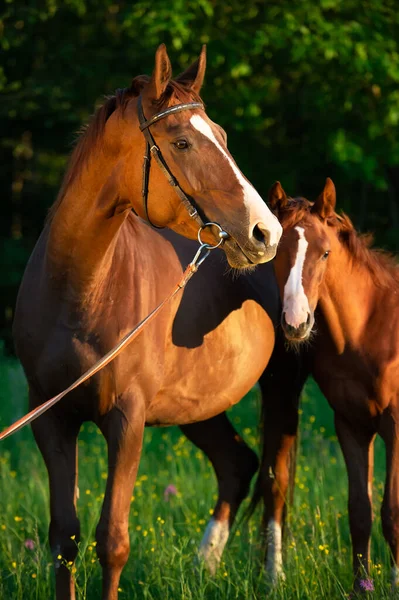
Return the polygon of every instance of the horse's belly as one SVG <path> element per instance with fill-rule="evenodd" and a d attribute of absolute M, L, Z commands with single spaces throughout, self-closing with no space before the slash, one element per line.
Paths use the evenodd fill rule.
<path fill-rule="evenodd" d="M 202 346 L 195 348 L 174 348 L 173 360 L 168 361 L 164 384 L 148 408 L 146 422 L 150 425 L 180 425 L 205 420 L 219 414 L 240 400 L 258 380 L 268 363 L 274 344 L 274 327 L 268 315 L 258 307 L 256 311 L 256 319 L 251 319 L 247 322 L 225 323 L 229 330 L 223 331 L 223 326 L 205 336 Z"/>

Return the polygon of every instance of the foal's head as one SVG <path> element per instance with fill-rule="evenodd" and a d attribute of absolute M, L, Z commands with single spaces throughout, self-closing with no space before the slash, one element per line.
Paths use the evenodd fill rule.
<path fill-rule="evenodd" d="M 335 214 L 336 195 L 334 183 L 328 178 L 324 188 L 314 204 L 303 198 L 288 198 L 279 182 L 275 183 L 269 192 L 269 204 L 278 216 L 283 227 L 283 234 L 275 263 L 276 274 L 283 302 L 282 317 L 282 327 L 287 338 L 295 343 L 308 339 L 314 324 L 314 311 L 319 299 L 321 286 L 326 270 L 333 240 L 333 228 L 329 226 L 328 220 Z"/>
<path fill-rule="evenodd" d="M 225 131 L 213 122 L 200 106 L 171 114 L 154 123 L 150 130 L 169 168 L 187 196 L 191 198 L 203 220 L 218 222 L 230 236 L 224 246 L 230 265 L 241 268 L 265 262 L 274 257 L 282 230 L 280 224 L 253 187 L 243 175 L 227 149 Z M 178 104 L 200 102 L 199 94 L 204 78 L 206 62 L 205 46 L 198 59 L 187 69 L 173 80 L 171 66 L 165 46 L 161 44 L 156 53 L 154 70 L 151 77 L 141 76 L 134 79 L 130 88 L 119 92 L 114 101 L 114 110 L 107 118 L 104 133 L 104 143 L 110 151 L 118 154 L 125 167 L 122 176 L 124 191 L 138 214 L 144 218 L 141 200 L 142 168 L 145 140 L 138 123 L 138 96 L 141 97 L 145 118 L 149 120 L 156 114 Z M 158 226 L 166 226 L 187 237 L 196 239 L 198 226 L 190 217 L 175 191 L 157 164 L 152 160 L 148 198 L 148 213 L 152 222 Z M 208 229 L 203 237 L 206 241 L 215 242 L 214 237 Z"/>

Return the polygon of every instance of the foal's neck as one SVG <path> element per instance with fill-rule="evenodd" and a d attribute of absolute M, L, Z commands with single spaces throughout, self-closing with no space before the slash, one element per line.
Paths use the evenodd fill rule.
<path fill-rule="evenodd" d="M 318 306 L 323 315 L 333 342 L 339 353 L 343 352 L 348 343 L 353 347 L 359 346 L 363 337 L 364 330 L 378 300 L 381 290 L 377 287 L 367 266 L 359 261 L 354 260 L 347 249 L 337 240 L 332 250 L 325 278 L 322 284 L 320 297 Z"/>

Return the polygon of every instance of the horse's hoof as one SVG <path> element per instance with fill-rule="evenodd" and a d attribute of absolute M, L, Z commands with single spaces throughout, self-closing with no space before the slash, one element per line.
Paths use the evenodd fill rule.
<path fill-rule="evenodd" d="M 228 521 L 218 521 L 214 519 L 211 519 L 205 531 L 198 553 L 198 560 L 203 563 L 208 572 L 213 576 L 215 575 L 221 561 L 222 554 L 228 538 L 229 532 Z"/>

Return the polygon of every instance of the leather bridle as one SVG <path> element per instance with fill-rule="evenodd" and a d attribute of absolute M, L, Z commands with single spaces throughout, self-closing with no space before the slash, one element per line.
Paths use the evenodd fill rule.
<path fill-rule="evenodd" d="M 139 95 L 137 106 L 140 129 L 142 131 L 146 141 L 146 148 L 144 156 L 143 167 L 142 195 L 144 215 L 149 224 L 155 228 L 162 229 L 151 221 L 148 211 L 148 195 L 151 158 L 153 156 L 159 167 L 166 177 L 170 185 L 173 186 L 181 201 L 187 210 L 190 217 L 201 227 L 208 221 L 193 199 L 186 194 L 169 168 L 159 148 L 156 144 L 153 136 L 150 130 L 151 126 L 167 116 L 186 110 L 205 109 L 201 102 L 186 103 L 173 106 L 155 114 L 152 118 L 146 120 L 143 110 L 142 103 L 142 97 Z"/>

